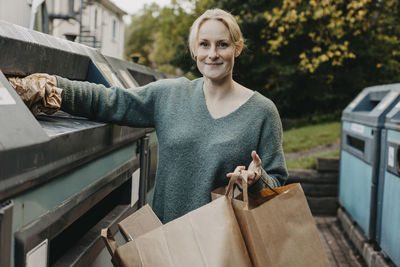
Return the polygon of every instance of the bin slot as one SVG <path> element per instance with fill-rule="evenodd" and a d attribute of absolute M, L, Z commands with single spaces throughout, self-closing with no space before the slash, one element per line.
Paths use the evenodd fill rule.
<path fill-rule="evenodd" d="M 365 147 L 365 141 L 359 138 L 353 136 L 347 135 L 347 144 L 351 147 L 352 147 L 357 150 L 363 153 L 364 153 Z"/>
<path fill-rule="evenodd" d="M 397 149 L 396 155 L 395 166 L 396 168 L 397 174 L 400 174 L 400 146 L 398 146 Z"/>
<path fill-rule="evenodd" d="M 400 110 L 398 111 L 397 112 L 390 120 L 395 123 L 400 123 Z"/>
<path fill-rule="evenodd" d="M 383 99 L 390 91 L 386 91 L 388 90 L 384 91 L 369 92 L 366 97 L 363 98 L 365 99 L 362 99 L 354 110 L 354 111 L 363 112 L 368 112 L 373 110 Z"/>
<path fill-rule="evenodd" d="M 84 130 L 88 128 L 97 127 L 102 126 L 102 123 L 94 122 L 82 117 L 73 116 L 66 113 L 62 111 L 58 111 L 51 115 L 41 113 L 35 117 L 39 123 L 48 136 L 52 137 L 57 135 L 70 133 L 75 131 Z M 88 68 L 86 70 L 87 74 L 85 80 L 92 83 L 101 84 L 107 87 L 110 85 L 105 79 L 101 73 L 92 60 L 89 60 Z M 6 74 L 6 78 L 15 77 L 23 78 L 27 76 L 22 76 L 15 72 L 11 72 Z M 70 78 L 68 76 L 63 74 L 58 74 L 63 77 Z"/>
<path fill-rule="evenodd" d="M 391 91 L 384 90 L 386 91 L 375 91 L 370 93 L 369 96 L 371 102 L 379 102 Z"/>
<path fill-rule="evenodd" d="M 89 210 L 82 216 L 62 232 L 50 241 L 49 256 L 49 266 L 53 265 L 59 259 L 71 248 L 92 228 L 105 217 L 117 206 L 123 204 L 129 204 L 131 199 L 130 192 L 131 194 L 131 178 L 111 192 L 103 199 Z"/>
<path fill-rule="evenodd" d="M 130 69 L 127 70 L 130 72 L 130 73 L 138 83 L 141 86 L 148 84 L 148 83 L 156 81 L 155 77 L 152 75 L 140 72 Z"/>

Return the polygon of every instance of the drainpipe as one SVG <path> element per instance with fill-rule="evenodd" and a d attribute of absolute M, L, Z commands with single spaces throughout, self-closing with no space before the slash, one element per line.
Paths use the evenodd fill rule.
<path fill-rule="evenodd" d="M 79 19 L 79 43 L 82 43 L 81 39 L 82 33 L 82 24 L 83 8 L 84 0 L 81 0 L 80 3 Z"/>
<path fill-rule="evenodd" d="M 29 29 L 33 30 L 35 21 L 35 17 L 37 12 L 38 7 L 46 0 L 33 0 L 31 6 L 32 4 L 30 19 Z"/>

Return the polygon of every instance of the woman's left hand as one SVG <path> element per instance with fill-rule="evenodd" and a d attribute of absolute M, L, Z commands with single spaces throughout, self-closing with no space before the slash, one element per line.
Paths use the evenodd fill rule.
<path fill-rule="evenodd" d="M 245 166 L 237 166 L 233 172 L 226 175 L 229 179 L 230 178 L 235 174 L 239 175 L 243 171 L 247 173 L 247 180 L 248 186 L 250 186 L 256 182 L 261 176 L 261 160 L 259 156 L 256 152 L 257 151 L 252 151 L 251 156 L 253 160 L 252 161 L 249 166 L 247 170 L 246 170 Z M 236 183 L 241 189 L 242 187 L 242 179 L 237 179 Z"/>

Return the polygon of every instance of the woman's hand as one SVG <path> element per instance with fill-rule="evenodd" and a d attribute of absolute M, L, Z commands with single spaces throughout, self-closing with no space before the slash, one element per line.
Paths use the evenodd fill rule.
<path fill-rule="evenodd" d="M 242 187 L 242 175 L 240 174 L 246 174 L 247 176 L 247 182 L 248 186 L 250 186 L 256 182 L 261 176 L 261 160 L 256 151 L 252 151 L 251 156 L 253 160 L 252 161 L 249 166 L 247 170 L 245 166 L 237 166 L 233 172 L 226 175 L 229 179 L 230 178 L 235 174 L 235 175 L 239 175 L 240 177 L 241 178 L 237 179 L 236 183 L 241 189 Z"/>
<path fill-rule="evenodd" d="M 57 111 L 61 106 L 61 89 L 57 87 L 57 81 L 55 76 L 50 75 L 42 73 L 35 73 L 37 74 L 32 74 L 24 78 L 13 77 L 8 79 L 10 83 L 14 88 L 24 102 L 30 109 L 35 115 L 41 112 L 51 114 Z"/>

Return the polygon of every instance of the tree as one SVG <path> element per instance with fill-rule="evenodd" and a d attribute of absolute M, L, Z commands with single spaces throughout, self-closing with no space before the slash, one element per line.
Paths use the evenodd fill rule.
<path fill-rule="evenodd" d="M 191 25 L 196 18 L 212 5 L 212 0 L 202 0 L 198 1 L 190 0 L 172 0 L 169 6 L 162 8 L 155 4 L 145 7 L 140 15 L 133 15 L 132 22 L 128 29 L 128 35 L 126 47 L 126 55 L 133 53 L 140 53 L 142 57 L 141 63 L 150 66 L 166 73 L 175 74 L 179 71 L 192 78 L 199 75 L 196 68 L 195 63 L 191 58 L 188 46 L 188 37 Z"/>
<path fill-rule="evenodd" d="M 220 7 L 229 10 L 239 17 L 243 31 L 248 40 L 248 51 L 238 63 L 238 77 L 241 82 L 258 90 L 274 100 L 284 117 L 293 117 L 316 113 L 327 113 L 343 109 L 362 88 L 371 85 L 396 82 L 400 76 L 399 59 L 399 2 L 392 0 L 385 1 L 375 0 L 289 0 L 262 2 L 252 1 L 243 2 L 236 0 L 220 0 Z"/>
<path fill-rule="evenodd" d="M 191 23 L 208 8 L 217 6 L 229 11 L 237 18 L 246 40 L 246 48 L 235 62 L 234 79 L 248 87 L 258 91 L 274 101 L 283 117 L 295 117 L 312 116 L 316 114 L 338 114 L 355 96 L 359 91 L 367 86 L 397 82 L 400 76 L 400 18 L 399 14 L 400 4 L 394 0 L 274 0 L 267 1 L 250 0 L 173 0 L 170 6 L 161 8 L 154 4 L 146 7 L 141 14 L 134 16 L 128 30 L 126 56 L 133 52 L 142 54 L 142 63 L 168 73 L 174 73 L 179 69 L 189 77 L 199 76 L 195 63 L 190 57 L 187 40 Z"/>
<path fill-rule="evenodd" d="M 135 53 L 140 55 L 140 59 L 139 63 L 150 66 L 152 65 L 152 61 L 150 55 L 153 50 L 153 46 L 155 39 L 155 33 L 154 29 L 158 29 L 160 25 L 159 21 L 157 18 L 161 8 L 157 4 L 153 3 L 150 5 L 145 5 L 140 14 L 135 14 L 131 16 L 131 25 L 127 28 L 126 32 L 125 45 L 125 58 L 129 59 L 131 54 Z"/>

